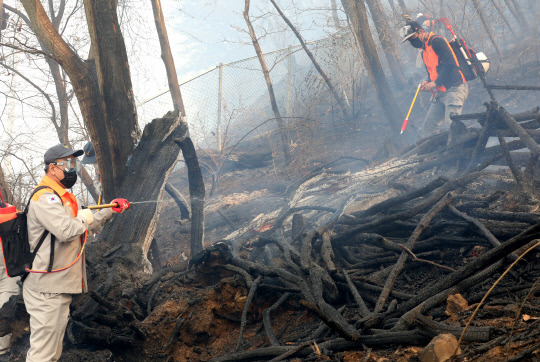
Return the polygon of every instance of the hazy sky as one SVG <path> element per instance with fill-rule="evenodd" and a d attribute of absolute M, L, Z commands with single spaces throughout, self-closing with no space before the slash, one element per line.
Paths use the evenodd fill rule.
<path fill-rule="evenodd" d="M 244 1 L 238 0 L 162 0 L 163 9 L 171 47 L 180 82 L 184 81 L 222 63 L 227 63 L 256 55 L 248 34 L 245 32 L 246 24 L 243 17 Z M 137 98 L 139 102 L 149 98 L 156 93 L 167 88 L 164 68 L 161 63 L 159 46 L 152 18 L 151 7 L 140 9 L 141 14 L 146 14 L 148 40 L 136 61 L 130 60 L 131 66 L 134 70 L 134 85 Z M 258 35 L 263 35 L 262 26 L 269 31 L 260 41 L 263 52 L 267 52 L 297 44 L 297 40 L 277 13 L 268 0 L 251 0 L 250 14 Z M 288 7 L 282 9 L 293 23 L 300 28 L 306 40 L 316 40 L 336 30 L 331 25 L 327 26 L 330 1 L 320 0 L 300 0 L 294 2 L 294 8 Z M 143 40 L 136 37 L 126 41 L 130 42 Z M 268 15 L 255 21 L 253 20 L 264 13 Z M 151 67 L 151 71 L 146 70 L 147 65 Z"/>

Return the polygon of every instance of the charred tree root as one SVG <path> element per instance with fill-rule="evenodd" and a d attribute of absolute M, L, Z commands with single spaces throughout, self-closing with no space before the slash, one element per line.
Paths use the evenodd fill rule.
<path fill-rule="evenodd" d="M 362 298 L 353 282 L 351 280 L 347 272 L 348 271 L 342 270 L 343 274 L 350 289 L 354 299 L 360 311 L 361 316 L 365 317 L 369 315 L 371 313 L 370 312 Z"/>
<path fill-rule="evenodd" d="M 241 325 L 238 339 L 236 347 L 237 350 L 243 342 L 243 333 L 244 329 L 247 324 L 247 314 L 252 301 L 255 294 L 258 286 L 262 280 L 262 278 L 260 275 L 258 278 L 249 285 L 250 289 L 245 303 L 241 319 Z"/>
<path fill-rule="evenodd" d="M 280 345 L 280 344 L 273 331 L 270 317 L 270 313 L 281 306 L 282 303 L 287 300 L 291 293 L 284 293 L 272 306 L 268 308 L 263 311 L 263 322 L 265 331 L 267 336 L 269 340 L 272 345 Z"/>
<path fill-rule="evenodd" d="M 179 318 L 177 321 L 175 326 L 172 332 L 167 344 L 164 348 L 164 350 L 168 350 L 171 345 L 173 345 L 174 341 L 178 338 L 179 334 L 180 334 L 181 328 L 185 320 L 183 318 Z"/>
<path fill-rule="evenodd" d="M 389 344 L 411 344 L 415 345 L 430 340 L 422 331 L 415 330 L 404 332 L 388 332 L 372 335 L 360 335 L 357 341 L 348 341 L 342 338 L 336 338 L 318 344 L 320 349 L 325 349 L 335 351 L 364 349 L 363 345 L 370 346 L 377 346 Z M 248 361 L 266 359 L 272 358 L 291 351 L 297 349 L 295 353 L 287 357 L 306 357 L 314 351 L 307 346 L 300 349 L 296 346 L 273 346 L 271 347 L 265 347 L 211 359 L 210 362 Z"/>

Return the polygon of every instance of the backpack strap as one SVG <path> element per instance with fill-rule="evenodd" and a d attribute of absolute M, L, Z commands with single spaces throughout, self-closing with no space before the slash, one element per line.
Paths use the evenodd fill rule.
<path fill-rule="evenodd" d="M 51 189 L 59 198 L 63 206 L 63 201 L 61 197 L 55 190 L 48 186 L 40 186 L 35 188 L 30 197 L 25 208 L 24 213 L 27 215 L 30 202 L 35 193 L 43 189 Z M 54 258 L 55 236 L 51 233 L 51 248 L 50 253 L 49 264 L 46 271 L 50 272 L 52 269 Z M 39 241 L 32 253 L 32 259 L 33 261 L 39 249 L 43 243 L 46 237 L 50 233 L 46 229 L 41 236 Z"/>
<path fill-rule="evenodd" d="M 431 46 L 434 39 L 437 38 L 443 38 L 439 35 L 437 35 L 433 34 L 433 35 L 429 37 L 427 44 L 429 46 Z"/>
<path fill-rule="evenodd" d="M 49 264 L 47 270 L 49 272 L 51 272 L 53 264 L 54 259 L 54 255 L 55 239 L 56 239 L 54 235 L 52 233 L 51 235 L 51 239 L 50 246 L 51 244 L 50 251 L 50 255 Z"/>

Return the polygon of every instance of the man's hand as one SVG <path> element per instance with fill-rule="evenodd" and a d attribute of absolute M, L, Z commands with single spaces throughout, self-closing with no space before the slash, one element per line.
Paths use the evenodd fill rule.
<path fill-rule="evenodd" d="M 122 213 L 124 210 L 128 210 L 130 208 L 130 204 L 129 203 L 126 199 L 118 198 L 113 200 L 112 199 L 111 203 L 115 203 L 119 206 L 115 207 L 113 207 L 112 210 L 118 213 Z"/>
<path fill-rule="evenodd" d="M 430 91 L 437 87 L 436 86 L 435 82 L 431 82 L 424 81 L 421 85 L 421 90 L 426 91 Z"/>
<path fill-rule="evenodd" d="M 86 221 L 88 225 L 92 225 L 94 219 L 92 211 L 89 209 L 80 209 L 82 210 L 78 210 L 78 215 L 82 216 Z"/>

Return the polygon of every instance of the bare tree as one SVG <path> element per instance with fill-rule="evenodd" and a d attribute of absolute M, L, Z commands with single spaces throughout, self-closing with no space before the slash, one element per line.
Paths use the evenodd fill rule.
<path fill-rule="evenodd" d="M 58 103 L 59 112 L 57 113 L 55 103 L 49 95 L 40 87 L 30 79 L 8 65 L 0 61 L 0 63 L 4 68 L 8 69 L 17 74 L 41 93 L 46 99 L 51 108 L 51 121 L 56 131 L 60 143 L 71 146 L 68 134 L 69 128 L 69 122 L 68 111 L 69 99 L 67 89 L 67 85 L 61 73 L 60 66 L 55 60 L 50 57 L 45 57 L 49 70 L 54 82 Z M 49 10 L 52 19 L 51 22 L 56 30 L 59 31 L 59 27 L 65 10 L 65 0 L 60 1 L 58 12 L 55 12 L 53 1 L 49 0 Z M 81 177 L 85 186 L 90 193 L 94 200 L 98 201 L 98 195 L 91 177 L 85 168 L 81 167 Z M 4 3 L 5 8 L 18 16 L 31 28 L 31 23 L 29 19 L 25 14 Z M 45 44 L 38 39 L 41 48 L 46 52 L 49 52 Z M 58 115 L 60 119 L 58 122 Z"/>
<path fill-rule="evenodd" d="M 275 96 L 272 83 L 266 63 L 256 35 L 249 16 L 250 4 L 250 0 L 245 0 L 245 5 L 243 15 L 247 25 L 249 33 L 264 75 L 267 86 L 270 99 L 271 107 L 277 122 L 282 143 L 283 151 L 286 163 L 289 164 L 291 159 L 289 148 L 287 131 L 279 110 Z"/>
<path fill-rule="evenodd" d="M 351 120 L 352 118 L 349 107 L 345 103 L 343 99 L 338 93 L 329 78 L 323 70 L 315 58 L 313 54 L 308 48 L 303 38 L 297 29 L 285 15 L 275 1 L 276 0 L 270 0 L 271 2 L 282 18 L 293 32 L 299 41 L 302 47 L 310 59 L 315 68 L 324 80 L 334 99 L 338 104 L 343 113 L 346 120 Z"/>
<path fill-rule="evenodd" d="M 398 2 L 400 6 L 402 13 L 407 14 L 409 14 L 409 11 L 406 6 L 404 0 L 398 0 Z"/>
<path fill-rule="evenodd" d="M 109 200 L 119 195 L 133 201 L 161 199 L 165 188 L 165 182 L 177 159 L 180 149 L 176 143 L 187 135 L 187 128 L 177 112 L 154 120 L 146 126 L 142 137 L 138 126 L 126 50 L 118 22 L 115 0 L 96 0 L 84 2 L 88 29 L 92 42 L 91 59 L 86 61 L 81 59 L 56 30 L 39 0 L 22 0 L 23 4 L 35 34 L 50 52 L 49 56 L 57 61 L 69 77 L 79 104 L 84 121 L 94 145 L 104 188 L 104 197 Z M 146 256 L 155 234 L 159 213 L 156 203 L 137 206 L 128 216 L 120 215 L 115 218 L 115 222 L 108 223 L 100 236 L 104 239 L 106 234 L 107 243 L 124 246 L 123 260 L 137 265 L 146 272 L 152 272 L 152 267 Z M 132 155 L 128 170 L 127 158 Z M 138 140 L 137 148 L 133 147 Z"/>
<path fill-rule="evenodd" d="M 396 6 L 395 8 L 394 1 L 392 0 L 388 0 L 388 2 L 391 8 L 392 12 L 394 15 L 395 16 L 397 15 Z"/>
<path fill-rule="evenodd" d="M 473 5 L 483 25 L 496 51 L 499 58 L 502 58 L 502 53 L 493 35 L 488 23 L 486 16 L 483 11 L 480 5 L 478 0 L 472 0 Z"/>
<path fill-rule="evenodd" d="M 203 250 L 204 230 L 204 212 L 205 190 L 204 183 L 194 145 L 187 132 L 185 136 L 177 141 L 183 153 L 188 171 L 189 184 L 191 203 L 191 242 L 190 249 L 192 258 Z M 178 111 L 187 130 L 187 124 L 185 121 L 186 114 L 182 98 L 173 58 L 171 52 L 160 0 L 151 0 L 155 22 L 162 54 L 161 55 L 166 68 L 170 91 L 175 111 Z"/>
<path fill-rule="evenodd" d="M 396 86 L 403 87 L 407 84 L 400 62 L 398 50 L 393 39 L 392 33 L 388 25 L 389 22 L 382 8 L 382 6 L 379 0 L 367 0 L 366 3 L 367 3 L 379 37 L 380 42 L 384 51 L 388 64 Z"/>
<path fill-rule="evenodd" d="M 509 21 L 501 8 L 500 4 L 495 0 L 491 0 L 491 2 L 496 9 L 499 14 L 504 22 L 512 33 L 513 35 L 517 37 L 517 33 L 515 32 L 514 28 L 509 22 Z"/>
<path fill-rule="evenodd" d="M 336 0 L 331 0 L 331 8 L 332 18 L 335 26 L 337 30 L 340 30 L 342 27 L 338 14 L 337 9 L 337 5 Z"/>
<path fill-rule="evenodd" d="M 527 24 L 522 14 L 519 14 L 518 9 L 515 8 L 513 3 L 512 3 L 508 0 L 504 0 L 505 3 L 507 7 L 510 11 L 511 13 L 514 17 L 516 21 L 524 32 L 527 32 Z"/>
<path fill-rule="evenodd" d="M 40 1 L 36 0 L 21 0 L 32 25 L 32 29 L 38 38 L 47 48 L 51 55 L 63 68 L 69 77 L 80 106 L 82 115 L 94 145 L 103 182 L 104 197 L 110 200 L 117 192 L 126 172 L 126 162 L 140 134 L 138 126 L 126 52 L 116 13 L 116 0 L 104 0 L 84 1 L 89 31 L 95 52 L 95 63 L 82 60 L 62 38 L 47 15 Z"/>
<path fill-rule="evenodd" d="M 400 113 L 395 100 L 383 71 L 380 61 L 377 54 L 376 48 L 369 26 L 365 5 L 363 0 L 341 0 L 347 14 L 352 23 L 353 28 L 364 60 L 365 65 L 369 74 L 378 99 L 389 124 L 393 130 L 393 134 L 397 134 L 400 126 Z"/>

